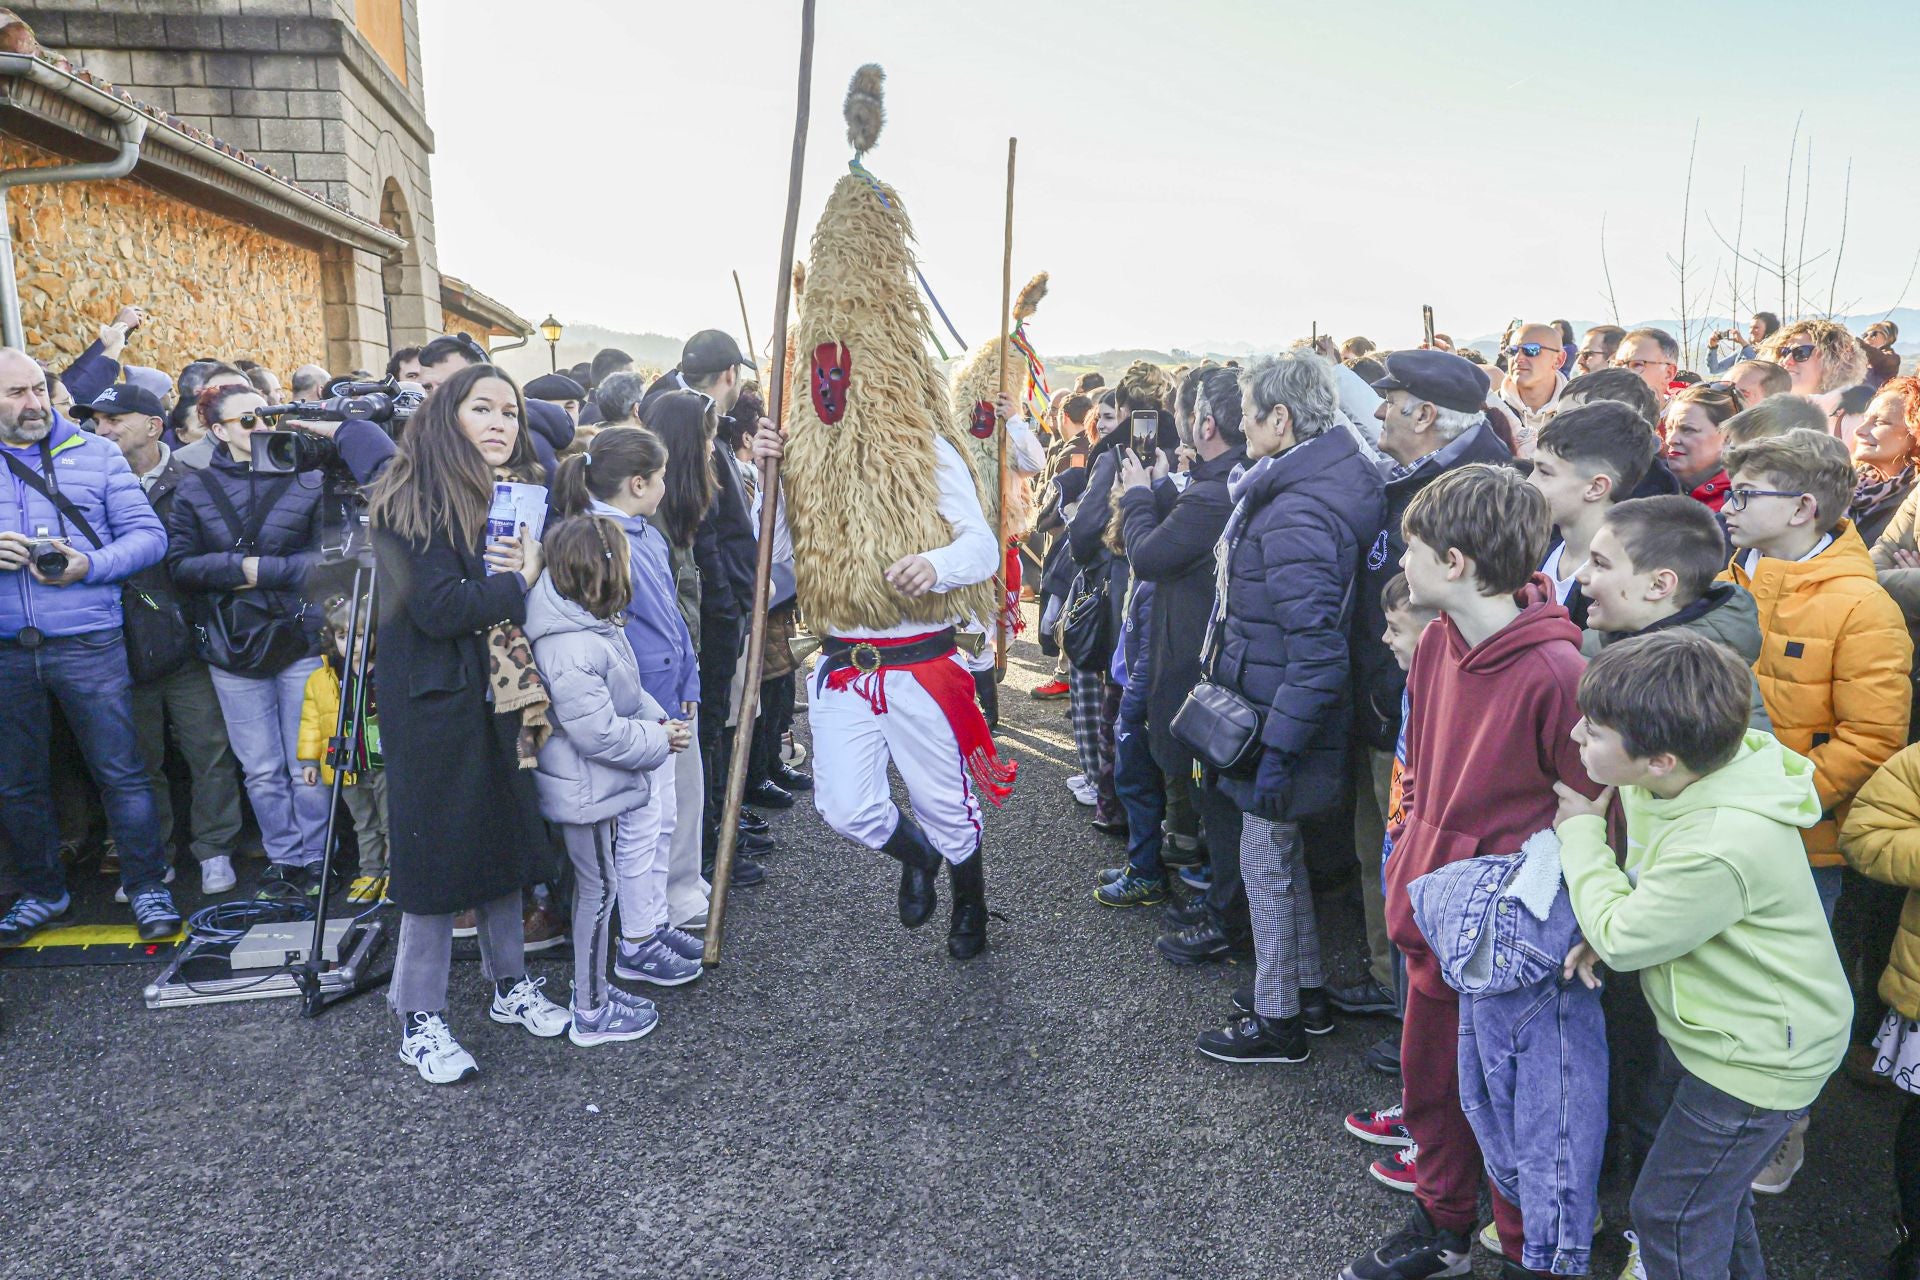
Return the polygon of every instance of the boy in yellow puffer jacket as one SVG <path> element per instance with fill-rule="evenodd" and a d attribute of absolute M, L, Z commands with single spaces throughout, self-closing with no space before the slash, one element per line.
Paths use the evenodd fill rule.
<path fill-rule="evenodd" d="M 365 767 L 343 774 L 342 796 L 354 821 L 359 851 L 359 872 L 348 891 L 349 903 L 370 904 L 384 900 L 388 878 L 387 803 L 384 771 L 378 763 L 378 720 L 372 703 L 373 675 L 371 636 L 363 618 L 359 628 L 361 642 L 369 646 L 366 667 L 367 702 L 364 735 Z M 350 603 L 344 599 L 328 601 L 322 636 L 323 661 L 305 685 L 296 753 L 302 767 L 302 783 L 308 786 L 332 786 L 334 771 L 326 762 L 328 742 L 338 725 Z"/>
<path fill-rule="evenodd" d="M 1894 1141 L 1895 1178 L 1902 1219 L 1901 1244 L 1889 1262 L 1887 1275 L 1902 1280 L 1920 1276 L 1920 1102 L 1920 745 L 1902 749 L 1861 788 L 1841 830 L 1841 847 L 1851 865 L 1865 877 L 1909 889 L 1898 930 L 1877 991 L 1889 1008 L 1875 1042 L 1874 1069 L 1908 1095 Z"/>
<path fill-rule="evenodd" d="M 1856 791 L 1907 741 L 1913 648 L 1900 608 L 1879 584 L 1868 550 L 1844 514 L 1857 481 L 1851 460 L 1842 442 L 1822 433 L 1798 430 L 1729 449 L 1725 458 L 1732 485 L 1722 514 L 1737 553 L 1723 577 L 1750 591 L 1757 603 L 1763 643 L 1754 671 L 1777 739 L 1813 761 L 1823 820 L 1802 834 L 1829 922 L 1839 895 L 1842 864 L 1837 835 Z"/>

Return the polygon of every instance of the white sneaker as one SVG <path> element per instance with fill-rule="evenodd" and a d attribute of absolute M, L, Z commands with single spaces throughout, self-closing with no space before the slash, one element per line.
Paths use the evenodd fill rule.
<path fill-rule="evenodd" d="M 203 894 L 210 896 L 227 892 L 235 887 L 237 880 L 230 856 L 218 856 L 204 861 L 200 864 L 200 869 Z"/>
<path fill-rule="evenodd" d="M 1096 806 L 1098 798 L 1097 787 L 1086 779 L 1084 775 L 1074 775 L 1067 780 L 1068 789 L 1079 805 L 1090 807 Z"/>
<path fill-rule="evenodd" d="M 541 990 L 546 980 L 525 976 L 504 996 L 495 993 L 489 1011 L 489 1017 L 497 1023 L 521 1025 L 534 1035 L 543 1038 L 552 1038 L 566 1033 L 572 1021 L 569 1011 L 546 998 Z"/>
<path fill-rule="evenodd" d="M 398 1056 L 402 1061 L 415 1067 L 423 1079 L 432 1084 L 453 1084 L 478 1075 L 476 1061 L 457 1042 L 443 1019 L 438 1015 L 421 1012 L 414 1014 L 404 1033 Z"/>
<path fill-rule="evenodd" d="M 114 899 L 116 903 L 125 904 L 129 901 L 124 882 L 115 888 Z M 164 876 L 163 883 L 169 885 L 175 882 L 177 874 L 175 867 L 169 866 Z"/>
<path fill-rule="evenodd" d="M 1648 1280 L 1642 1259 L 1636 1234 L 1630 1230 L 1623 1233 L 1628 1245 L 1628 1255 L 1626 1263 L 1617 1280 Z"/>

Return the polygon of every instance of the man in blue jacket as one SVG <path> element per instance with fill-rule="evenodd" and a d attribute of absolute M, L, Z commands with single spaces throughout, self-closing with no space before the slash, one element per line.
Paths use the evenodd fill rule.
<path fill-rule="evenodd" d="M 58 698 L 100 791 L 122 863 L 122 881 L 142 939 L 171 937 L 182 923 L 164 883 L 168 873 L 152 793 L 136 743 L 118 584 L 164 557 L 166 534 L 119 449 L 58 416 L 50 406 L 44 375 L 32 359 L 16 349 L 0 349 L 0 616 L 0 820 L 15 852 L 23 894 L 0 921 L 0 945 L 18 945 L 70 910 L 50 792 L 48 695 Z"/>

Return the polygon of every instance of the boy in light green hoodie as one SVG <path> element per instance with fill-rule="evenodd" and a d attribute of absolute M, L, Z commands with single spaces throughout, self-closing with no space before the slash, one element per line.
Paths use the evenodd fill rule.
<path fill-rule="evenodd" d="M 1720 645 L 1687 631 L 1668 630 L 1612 644 L 1586 669 L 1577 694 L 1583 717 L 1574 731 L 1588 775 L 1608 788 L 1594 801 L 1562 785 L 1556 825 L 1570 899 L 1587 941 L 1566 958 L 1566 972 L 1592 983 L 1595 959 L 1622 971 L 1637 970 L 1663 1039 L 1663 1087 L 1672 1101 L 1634 1189 L 1630 1209 L 1649 1280 L 1708 1274 L 1766 1274 L 1752 1215 L 1752 1182 L 1842 1059 L 1851 1019 L 1851 999 L 1798 833 L 1821 819 L 1811 762 L 1748 726 L 1750 686 L 1747 669 Z M 1628 848 L 1624 871 L 1607 845 L 1605 813 L 1615 787 L 1626 815 Z"/>

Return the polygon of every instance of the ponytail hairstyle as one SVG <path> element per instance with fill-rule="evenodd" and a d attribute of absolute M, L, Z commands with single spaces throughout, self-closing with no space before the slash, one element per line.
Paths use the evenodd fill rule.
<path fill-rule="evenodd" d="M 647 423 L 666 448 L 667 459 L 664 496 L 655 520 L 672 544 L 684 548 L 692 546 L 699 524 L 714 501 L 718 486 L 712 446 L 718 414 L 712 398 L 694 391 L 676 391 L 656 398 L 646 414 Z"/>
<path fill-rule="evenodd" d="M 609 517 L 588 515 L 565 518 L 546 530 L 541 542 L 547 573 L 557 593 L 599 619 L 618 623 L 632 598 L 630 551 L 624 530 Z"/>
<path fill-rule="evenodd" d="M 607 502 L 634 477 L 650 477 L 668 466 L 668 451 L 651 429 L 621 426 L 599 430 L 584 450 L 561 461 L 552 486 L 553 509 L 563 517 L 586 514 L 593 500 Z"/>

